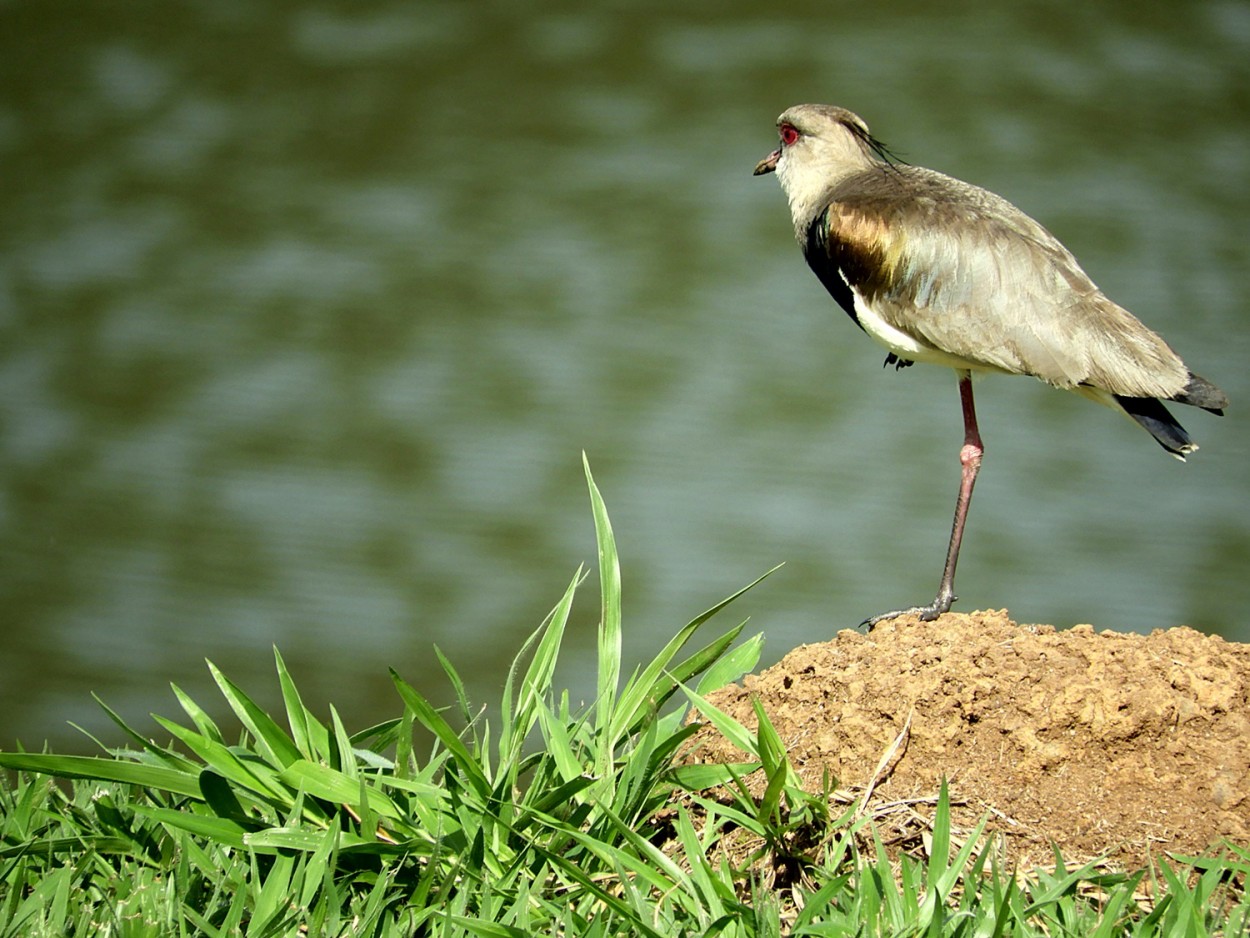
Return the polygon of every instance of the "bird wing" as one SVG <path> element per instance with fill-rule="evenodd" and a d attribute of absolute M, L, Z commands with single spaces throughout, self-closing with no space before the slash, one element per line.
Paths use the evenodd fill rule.
<path fill-rule="evenodd" d="M 1039 224 L 999 196 L 941 174 L 912 167 L 891 167 L 848 180 L 833 191 L 827 209 L 812 222 L 807 241 L 808 263 L 845 308 L 830 282 L 840 282 L 881 321 L 922 346 L 980 367 L 1034 376 L 1064 389 L 1088 384 L 1117 394 L 1165 398 L 1182 391 L 1188 379 L 1188 370 L 1162 339 L 1102 294 L 1063 245 Z"/>

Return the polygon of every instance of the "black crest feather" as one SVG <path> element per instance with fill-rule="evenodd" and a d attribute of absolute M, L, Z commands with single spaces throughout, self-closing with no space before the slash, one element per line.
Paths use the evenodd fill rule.
<path fill-rule="evenodd" d="M 843 123 L 854 136 L 861 141 L 881 160 L 891 166 L 902 165 L 909 165 L 906 161 L 899 157 L 882 142 L 873 136 L 862 125 L 848 121 Z"/>

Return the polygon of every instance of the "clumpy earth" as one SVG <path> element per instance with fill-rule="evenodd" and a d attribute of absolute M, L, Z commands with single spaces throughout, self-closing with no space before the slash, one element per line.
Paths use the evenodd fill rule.
<path fill-rule="evenodd" d="M 1138 868 L 1163 855 L 1198 855 L 1225 841 L 1250 845 L 1250 647 L 1181 627 L 1144 635 L 1098 632 L 1086 624 L 1066 630 L 1014 623 L 1004 611 L 946 615 L 929 624 L 910 616 L 882 623 L 867 635 L 845 630 L 828 643 L 800 646 L 773 667 L 709 696 L 708 701 L 754 730 L 753 700 L 758 698 L 784 743 L 806 790 L 819 792 L 827 770 L 836 780 L 835 798 L 853 804 L 871 786 L 867 807 L 886 842 L 919 848 L 943 777 L 948 778 L 954 826 L 967 833 L 983 818 L 1006 862 L 1022 869 L 1054 863 L 1053 842 L 1070 866 L 1097 858 L 1120 870 Z M 694 739 L 686 759 L 701 762 L 746 761 L 746 757 L 707 726 Z"/>

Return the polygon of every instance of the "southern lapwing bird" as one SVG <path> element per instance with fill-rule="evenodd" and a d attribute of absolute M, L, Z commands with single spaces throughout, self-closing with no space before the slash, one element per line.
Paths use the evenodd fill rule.
<path fill-rule="evenodd" d="M 1228 402 L 1222 390 L 1192 372 L 1159 336 L 1099 291 L 1068 250 L 1046 229 L 1000 196 L 940 173 L 900 162 L 872 135 L 863 119 L 841 107 L 808 104 L 789 108 L 777 121 L 781 145 L 756 165 L 754 175 L 775 172 L 789 201 L 796 237 L 808 264 L 830 294 L 860 328 L 889 351 L 884 363 L 901 368 L 917 361 L 948 366 L 956 371 L 964 421 L 960 486 L 946 560 L 937 594 L 931 604 L 882 613 L 865 621 L 866 626 L 908 613 L 929 621 L 948 611 L 955 600 L 954 578 L 970 500 L 984 451 L 974 409 L 972 376 L 983 372 L 1028 375 L 1110 406 L 1136 421 L 1168 452 L 1181 459 L 1198 448 L 1162 402 L 1193 405 L 1219 415 Z"/>

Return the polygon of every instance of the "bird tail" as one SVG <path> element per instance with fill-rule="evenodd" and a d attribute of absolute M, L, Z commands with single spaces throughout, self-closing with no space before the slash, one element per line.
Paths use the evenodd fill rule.
<path fill-rule="evenodd" d="M 1171 399 L 1180 403 L 1196 406 L 1221 416 L 1223 415 L 1223 408 L 1228 406 L 1228 399 L 1225 393 L 1207 380 L 1190 372 L 1188 385 Z"/>
<path fill-rule="evenodd" d="M 1170 453 L 1183 461 L 1186 455 L 1197 450 L 1198 446 L 1193 443 L 1187 432 L 1158 399 L 1145 397 L 1133 397 L 1114 395 L 1114 400 L 1125 413 L 1151 434 L 1160 445 Z"/>
<path fill-rule="evenodd" d="M 1193 443 L 1187 432 L 1166 408 L 1161 400 L 1150 397 L 1136 397 L 1113 395 L 1115 401 L 1124 412 L 1152 435 L 1163 448 L 1181 460 L 1188 454 L 1197 450 L 1198 446 Z M 1217 386 L 1191 372 L 1186 387 L 1168 400 L 1198 407 L 1220 416 L 1228 403 L 1227 396 Z"/>

